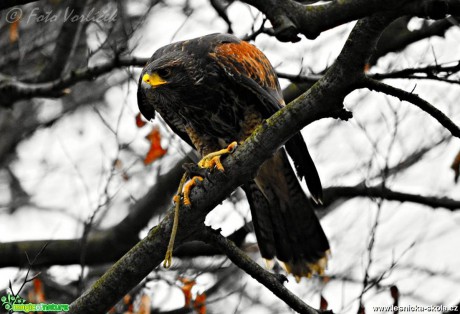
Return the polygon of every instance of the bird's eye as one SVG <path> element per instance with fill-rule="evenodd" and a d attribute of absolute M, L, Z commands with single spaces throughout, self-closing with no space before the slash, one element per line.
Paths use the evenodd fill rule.
<path fill-rule="evenodd" d="M 158 75 L 162 78 L 166 78 L 170 77 L 172 72 L 171 69 L 167 68 L 162 68 L 157 71 Z"/>

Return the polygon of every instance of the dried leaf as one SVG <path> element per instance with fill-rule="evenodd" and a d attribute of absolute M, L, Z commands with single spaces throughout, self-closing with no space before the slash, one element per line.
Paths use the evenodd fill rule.
<path fill-rule="evenodd" d="M 132 300 L 131 296 L 128 294 L 124 296 L 123 298 L 123 302 L 125 305 L 129 305 L 133 302 L 131 302 Z"/>
<path fill-rule="evenodd" d="M 10 24 L 9 31 L 9 42 L 12 44 L 18 41 L 19 35 L 19 18 L 17 18 Z"/>
<path fill-rule="evenodd" d="M 122 169 L 123 165 L 123 164 L 121 160 L 117 158 L 117 160 L 116 158 L 113 162 L 113 167 L 118 170 Z"/>
<path fill-rule="evenodd" d="M 35 300 L 34 298 L 35 303 L 41 303 L 45 302 L 45 295 L 42 282 L 39 278 L 35 278 L 33 281 Z"/>
<path fill-rule="evenodd" d="M 372 66 L 368 63 L 366 63 L 364 67 L 364 73 L 370 72 L 369 71 L 371 67 Z"/>
<path fill-rule="evenodd" d="M 123 313 L 126 314 L 133 314 L 133 299 L 131 295 L 129 294 L 128 294 L 123 297 L 123 302 L 125 305 L 127 310 Z"/>
<path fill-rule="evenodd" d="M 326 311 L 328 307 L 328 303 L 326 299 L 325 299 L 322 294 L 320 297 L 320 310 L 322 311 Z"/>
<path fill-rule="evenodd" d="M 204 293 L 197 295 L 194 302 L 194 307 L 197 313 L 202 314 L 206 314 L 206 294 Z"/>
<path fill-rule="evenodd" d="M 192 294 L 191 290 L 196 283 L 194 280 L 186 279 L 188 278 L 179 278 L 179 279 L 183 284 L 181 288 L 185 298 L 185 307 L 189 307 L 191 306 Z"/>
<path fill-rule="evenodd" d="M 146 125 L 147 122 L 144 120 L 143 119 L 141 113 L 138 113 L 135 118 L 137 128 L 141 128 Z"/>
<path fill-rule="evenodd" d="M 144 160 L 144 164 L 147 165 L 152 163 L 159 158 L 166 154 L 167 150 L 162 148 L 161 143 L 161 136 L 158 128 L 156 127 L 152 129 L 152 130 L 147 136 L 146 138 L 150 141 L 151 145 L 149 150 Z"/>
<path fill-rule="evenodd" d="M 151 312 L 151 300 L 149 296 L 145 294 L 143 294 L 140 301 L 139 309 L 138 314 L 150 314 Z"/>
<path fill-rule="evenodd" d="M 454 180 L 457 184 L 460 173 L 460 151 L 459 151 L 454 160 L 451 166 L 451 167 L 454 171 Z"/>
<path fill-rule="evenodd" d="M 123 171 L 121 175 L 122 179 L 125 181 L 129 181 L 130 177 L 127 172 Z"/>

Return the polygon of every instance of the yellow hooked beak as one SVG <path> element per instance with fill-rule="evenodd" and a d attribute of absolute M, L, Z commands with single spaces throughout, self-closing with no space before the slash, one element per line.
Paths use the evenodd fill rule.
<path fill-rule="evenodd" d="M 155 72 L 151 74 L 153 75 L 145 74 L 143 75 L 142 80 L 142 81 L 147 83 L 153 87 L 154 88 L 159 87 L 157 86 L 165 84 L 168 82 L 164 80 Z"/>

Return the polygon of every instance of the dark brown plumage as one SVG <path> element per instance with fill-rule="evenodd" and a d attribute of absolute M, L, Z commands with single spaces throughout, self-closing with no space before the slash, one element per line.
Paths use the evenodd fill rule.
<path fill-rule="evenodd" d="M 155 112 L 159 113 L 175 133 L 200 152 L 202 156 L 225 147 L 233 141 L 243 142 L 261 122 L 283 107 L 284 103 L 277 77 L 270 63 L 263 53 L 255 47 L 231 35 L 213 34 L 207 36 L 168 45 L 157 50 L 142 71 L 138 92 L 138 104 L 141 112 L 148 119 L 154 118 Z M 329 244 L 316 216 L 289 163 L 285 150 L 281 148 L 271 159 L 266 161 L 260 168 L 256 178 L 244 185 L 251 209 L 255 231 L 262 256 L 267 259 L 277 258 L 285 263 L 288 270 L 297 276 L 308 276 L 313 272 L 322 272 L 326 262 L 326 253 L 329 249 Z M 312 196 L 317 200 L 321 200 L 322 190 L 318 174 L 302 136 L 298 132 L 286 144 L 286 150 L 293 159 L 298 176 L 305 178 Z"/>

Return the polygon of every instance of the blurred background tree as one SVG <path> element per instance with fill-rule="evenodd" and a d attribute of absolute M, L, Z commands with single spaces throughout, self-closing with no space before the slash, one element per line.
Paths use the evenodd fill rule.
<path fill-rule="evenodd" d="M 373 313 L 373 306 L 400 305 L 454 305 L 460 302 L 459 198 L 457 180 L 460 164 L 458 134 L 460 82 L 459 5 L 453 0 L 391 1 L 379 5 L 379 1 L 258 1 L 192 0 L 100 1 L 23 0 L 0 3 L 0 217 L 0 288 L 3 296 L 10 289 L 33 302 L 72 303 L 165 216 L 182 173 L 181 164 L 197 158 L 159 119 L 147 124 L 138 114 L 136 95 L 139 72 L 155 49 L 172 42 L 216 32 L 229 32 L 256 45 L 267 55 L 278 72 L 287 104 L 306 91 L 332 67 L 357 19 L 377 13 L 393 14 L 394 20 L 385 30 L 364 70 L 374 84 L 351 92 L 342 103 L 354 116 L 349 121 L 322 119 L 302 129 L 324 183 L 325 205 L 316 209 L 331 244 L 332 255 L 326 274 L 296 284 L 291 276 L 285 286 L 312 307 L 343 313 Z M 234 313 L 284 313 L 292 309 L 236 266 L 218 250 L 197 240 L 178 247 L 171 269 L 155 268 L 111 309 L 111 313 L 185 312 Z M 250 212 L 243 193 L 239 189 L 206 217 L 206 224 L 219 229 L 257 262 L 263 265 L 252 230 Z M 283 270 L 276 263 L 272 271 L 283 274 Z"/>

